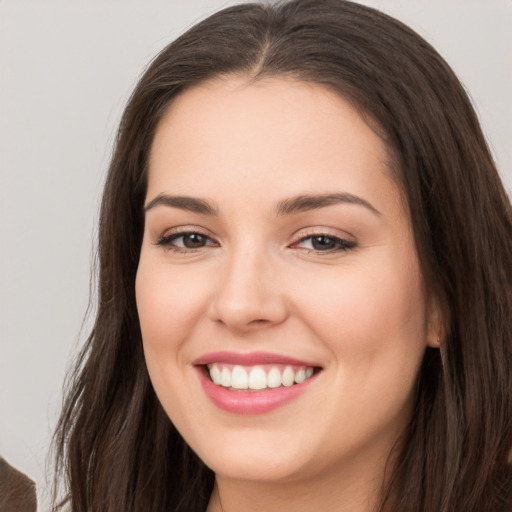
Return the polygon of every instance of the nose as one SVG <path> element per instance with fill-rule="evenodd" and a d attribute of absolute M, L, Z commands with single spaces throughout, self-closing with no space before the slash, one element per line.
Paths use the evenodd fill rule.
<path fill-rule="evenodd" d="M 267 327 L 278 325 L 286 319 L 288 314 L 284 291 L 280 285 L 275 266 L 269 257 L 250 249 L 235 253 L 228 257 L 225 266 L 219 274 L 216 289 L 209 310 L 209 315 L 212 320 L 223 325 L 234 332 L 245 333 Z"/>

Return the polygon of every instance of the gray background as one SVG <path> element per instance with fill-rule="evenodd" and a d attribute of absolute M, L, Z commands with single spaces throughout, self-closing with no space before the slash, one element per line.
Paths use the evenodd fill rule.
<path fill-rule="evenodd" d="M 66 371 L 90 327 L 90 319 L 83 322 L 88 303 L 90 275 L 99 199 L 116 127 L 123 105 L 142 70 L 153 55 L 181 32 L 206 15 L 233 2 L 214 0 L 60 0 L 0 0 L 0 441 L 0 454 L 38 482 L 41 504 L 45 504 L 45 461 L 61 398 L 61 391 Z M 408 23 L 435 46 L 455 70 L 470 93 L 508 189 L 512 190 L 512 0 L 376 0 L 360 2 L 375 6 Z"/>

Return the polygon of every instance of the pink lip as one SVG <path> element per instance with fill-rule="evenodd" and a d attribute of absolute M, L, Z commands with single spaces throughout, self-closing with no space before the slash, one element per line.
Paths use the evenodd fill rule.
<path fill-rule="evenodd" d="M 243 353 L 239 353 L 223 351 L 219 351 L 203 355 L 192 363 L 195 365 L 204 365 L 222 362 L 222 363 L 247 366 L 261 365 L 268 364 L 279 364 L 299 366 L 305 366 L 318 367 L 318 365 L 313 363 L 300 360 L 277 354 L 261 352 Z"/>
<path fill-rule="evenodd" d="M 206 394 L 215 405 L 226 412 L 249 415 L 269 412 L 290 402 L 306 391 L 311 383 L 316 380 L 318 373 L 299 384 L 295 384 L 289 387 L 282 387 L 258 391 L 248 391 L 232 390 L 214 384 L 205 373 L 204 365 L 219 362 L 249 366 L 268 364 L 281 364 L 301 366 L 319 366 L 302 361 L 278 355 L 266 353 L 258 353 L 240 354 L 229 352 L 215 352 L 201 357 L 194 362 L 203 388 Z"/>

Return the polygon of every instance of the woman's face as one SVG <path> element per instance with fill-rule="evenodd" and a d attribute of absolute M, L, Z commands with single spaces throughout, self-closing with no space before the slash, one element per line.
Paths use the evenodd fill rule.
<path fill-rule="evenodd" d="M 414 383 L 426 345 L 435 345 L 435 335 L 420 271 L 408 211 L 386 164 L 388 159 L 384 144 L 346 101 L 321 86 L 275 78 L 255 83 L 233 78 L 213 81 L 185 92 L 173 102 L 157 131 L 150 157 L 145 228 L 136 283 L 136 295 L 146 361 L 153 386 L 167 414 L 196 454 L 223 479 L 289 481 L 315 477 L 383 464 L 393 443 L 410 418 Z"/>

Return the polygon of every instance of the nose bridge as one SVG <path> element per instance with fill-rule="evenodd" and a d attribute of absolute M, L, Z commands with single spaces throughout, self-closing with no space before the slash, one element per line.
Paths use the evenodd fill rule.
<path fill-rule="evenodd" d="M 219 274 L 217 287 L 212 306 L 213 318 L 231 328 L 237 330 L 253 329 L 257 326 L 269 325 L 279 323 L 286 317 L 286 309 L 283 294 L 276 282 L 275 262 L 267 250 L 260 244 L 255 241 L 245 240 L 230 249 L 224 261 L 222 270 Z"/>

